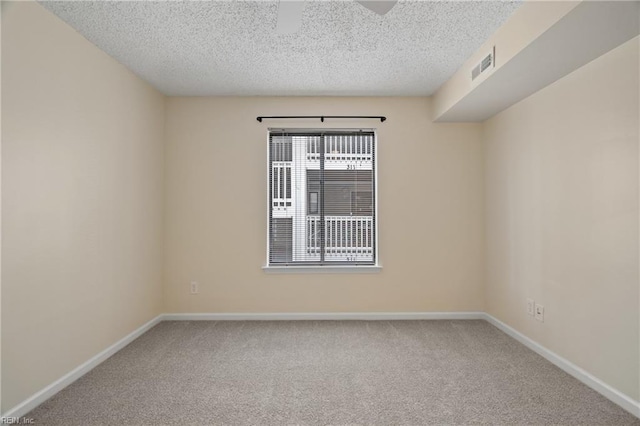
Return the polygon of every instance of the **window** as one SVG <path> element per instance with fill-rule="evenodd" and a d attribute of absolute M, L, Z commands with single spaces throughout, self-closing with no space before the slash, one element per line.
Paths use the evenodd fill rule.
<path fill-rule="evenodd" d="M 376 205 L 375 158 L 376 138 L 373 131 L 279 131 L 271 130 L 269 134 L 269 201 L 268 266 L 376 265 Z"/>

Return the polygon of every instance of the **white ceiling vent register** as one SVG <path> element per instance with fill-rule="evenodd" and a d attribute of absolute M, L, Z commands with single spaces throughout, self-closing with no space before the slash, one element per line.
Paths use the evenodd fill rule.
<path fill-rule="evenodd" d="M 482 76 L 483 78 L 490 73 L 490 72 L 495 66 L 495 45 L 490 52 L 472 69 L 471 74 L 471 79 L 474 83 L 478 83 L 475 80 Z"/>

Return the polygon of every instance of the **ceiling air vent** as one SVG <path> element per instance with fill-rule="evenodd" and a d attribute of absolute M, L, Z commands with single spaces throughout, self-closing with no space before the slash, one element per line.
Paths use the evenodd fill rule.
<path fill-rule="evenodd" d="M 488 71 L 495 66 L 494 58 L 495 56 L 495 46 L 490 53 L 483 58 L 481 62 L 476 65 L 472 70 L 471 77 L 472 81 L 481 75 Z"/>

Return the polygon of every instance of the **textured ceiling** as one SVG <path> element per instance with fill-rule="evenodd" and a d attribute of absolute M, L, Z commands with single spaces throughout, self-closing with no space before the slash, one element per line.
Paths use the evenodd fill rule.
<path fill-rule="evenodd" d="M 304 10 L 301 30 L 296 34 L 280 35 L 275 32 L 278 1 L 149 2 L 66 1 L 41 3 L 93 43 L 167 95 L 430 95 L 454 73 L 463 63 L 519 6 L 520 2 L 477 1 L 471 2 L 449 1 L 400 1 L 386 16 L 380 16 L 352 1 L 308 1 Z"/>

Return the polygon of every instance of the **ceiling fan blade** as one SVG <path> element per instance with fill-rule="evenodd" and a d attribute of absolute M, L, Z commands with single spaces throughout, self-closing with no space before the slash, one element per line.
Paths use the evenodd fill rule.
<path fill-rule="evenodd" d="M 369 1 L 361 0 L 355 0 L 360 4 L 370 10 L 380 15 L 384 15 L 388 12 L 394 7 L 397 2 L 397 0 L 388 1 L 384 0 L 367 0 Z"/>
<path fill-rule="evenodd" d="M 276 30 L 278 34 L 291 34 L 296 32 L 300 29 L 302 22 L 302 16 L 306 1 L 279 0 Z"/>

